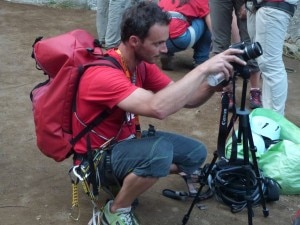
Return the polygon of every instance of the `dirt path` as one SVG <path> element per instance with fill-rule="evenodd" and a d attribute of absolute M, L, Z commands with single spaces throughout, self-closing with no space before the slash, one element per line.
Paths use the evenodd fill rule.
<path fill-rule="evenodd" d="M 92 206 L 87 196 L 81 190 L 79 197 L 81 213 L 81 219 L 77 222 L 69 219 L 68 215 L 71 204 L 71 187 L 68 175 L 71 159 L 61 163 L 57 163 L 41 154 L 35 144 L 35 136 L 29 94 L 34 85 L 44 80 L 40 72 L 36 70 L 34 62 L 31 58 L 31 46 L 36 36 L 53 36 L 77 28 L 83 28 L 95 34 L 95 12 L 91 11 L 49 9 L 49 8 L 18 4 L 0 1 L 0 115 L 1 123 L 0 130 L 1 134 L 0 139 L 1 146 L 0 157 L 1 168 L 0 173 L 1 180 L 0 189 L 0 224 L 15 225 L 23 224 L 38 225 L 87 224 L 91 216 Z M 220 97 L 217 93 L 209 102 L 199 109 L 189 110 L 184 110 L 163 121 L 141 118 L 145 129 L 148 123 L 154 124 L 158 129 L 171 130 L 202 139 L 210 151 L 207 163 L 209 162 L 216 147 L 220 106 Z M 186 190 L 185 183 L 176 176 L 171 176 L 160 181 L 150 190 L 140 197 L 140 204 L 136 211 L 142 225 L 169 225 L 180 224 L 192 201 L 183 202 L 167 199 L 160 194 L 164 188 L 172 188 L 176 190 Z M 218 225 L 247 224 L 247 210 L 237 214 L 232 214 L 227 207 L 213 199 L 203 202 L 207 206 L 207 210 L 200 210 L 195 207 L 189 221 L 188 225 Z M 280 225 L 289 224 L 292 215 L 300 205 L 300 196 L 281 196 L 280 201 L 269 205 L 270 213 L 269 218 L 264 218 L 260 207 L 254 209 L 255 215 L 253 219 L 253 224 Z M 299 126 L 300 111 L 299 104 L 300 88 L 300 72 L 299 61 L 287 60 L 287 66 L 296 70 L 297 72 L 289 74 L 289 94 L 286 117 Z M 178 54 L 176 71 L 169 73 L 174 79 L 178 79 L 187 71 L 190 64 L 190 52 Z"/>

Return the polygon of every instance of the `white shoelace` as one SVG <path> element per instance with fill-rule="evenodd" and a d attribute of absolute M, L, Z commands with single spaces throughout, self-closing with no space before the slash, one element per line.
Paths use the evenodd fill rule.
<path fill-rule="evenodd" d="M 116 213 L 119 215 L 122 220 L 126 225 L 132 225 L 136 224 L 134 222 L 133 216 L 131 212 L 131 207 L 127 207 L 129 208 L 122 208 L 118 209 Z"/>
<path fill-rule="evenodd" d="M 88 221 L 88 225 L 100 225 L 101 211 L 96 207 L 94 207 L 93 210 L 93 215 L 89 222 Z"/>
<path fill-rule="evenodd" d="M 134 225 L 133 219 L 131 213 L 121 213 L 123 214 L 119 214 L 119 215 L 123 222 L 127 225 Z"/>

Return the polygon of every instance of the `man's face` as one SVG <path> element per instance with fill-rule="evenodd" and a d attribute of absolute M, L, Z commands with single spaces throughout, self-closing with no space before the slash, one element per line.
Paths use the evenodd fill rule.
<path fill-rule="evenodd" d="M 135 50 L 136 56 L 139 60 L 141 60 L 145 61 L 149 63 L 156 63 L 156 62 L 159 58 L 162 52 L 163 53 L 167 53 L 166 40 L 168 39 L 169 35 L 169 27 L 166 25 L 162 25 L 156 24 L 150 28 L 148 35 L 144 40 L 145 41 L 141 41 L 139 45 L 137 46 Z"/>

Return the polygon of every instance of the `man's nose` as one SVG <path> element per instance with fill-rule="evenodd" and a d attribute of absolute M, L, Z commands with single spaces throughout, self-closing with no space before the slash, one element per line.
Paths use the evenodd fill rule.
<path fill-rule="evenodd" d="M 167 53 L 168 51 L 166 43 L 165 42 L 161 44 L 160 47 L 160 53 Z"/>

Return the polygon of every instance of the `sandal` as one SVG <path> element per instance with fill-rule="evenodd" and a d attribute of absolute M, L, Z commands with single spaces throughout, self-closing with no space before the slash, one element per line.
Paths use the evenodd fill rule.
<path fill-rule="evenodd" d="M 171 198 L 177 200 L 181 200 L 185 201 L 189 196 L 190 195 L 186 192 L 180 191 L 175 191 L 168 189 L 164 189 L 162 192 L 162 194 L 166 197 Z"/>

